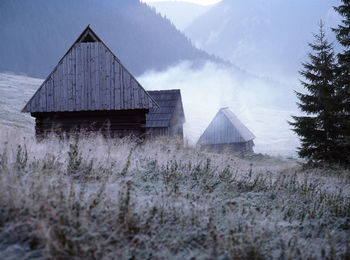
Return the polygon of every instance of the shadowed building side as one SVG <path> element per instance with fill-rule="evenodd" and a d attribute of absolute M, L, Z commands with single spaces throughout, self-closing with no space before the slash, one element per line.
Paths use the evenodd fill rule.
<path fill-rule="evenodd" d="M 253 149 L 255 136 L 233 113 L 229 108 L 221 108 L 199 139 L 197 143 L 201 148 L 213 150 L 221 152 L 222 151 L 227 150 L 244 155 L 253 153 Z"/>
<path fill-rule="evenodd" d="M 146 125 L 145 123 L 146 135 L 149 137 L 153 137 L 161 135 L 178 136 L 183 138 L 183 125 L 185 122 L 185 118 L 180 90 L 177 89 L 175 90 L 147 91 L 159 106 L 159 108 L 152 108 L 146 116 Z"/>
<path fill-rule="evenodd" d="M 36 118 L 36 133 L 38 137 L 53 131 L 57 133 L 77 131 L 107 131 L 114 136 L 123 136 L 131 134 L 141 137 L 145 131 L 142 126 L 146 123 L 146 114 L 150 109 L 158 106 L 154 100 L 125 68 L 118 59 L 88 26 L 74 43 L 23 109 L 22 112 L 30 112 L 32 116 Z"/>

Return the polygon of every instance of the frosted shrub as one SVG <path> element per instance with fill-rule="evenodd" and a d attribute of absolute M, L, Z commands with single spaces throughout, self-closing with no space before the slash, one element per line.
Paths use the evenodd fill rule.
<path fill-rule="evenodd" d="M 53 137 L 38 143 L 33 136 L 14 131 L 8 132 L 0 131 L 0 258 L 59 258 L 108 259 L 112 258 L 125 259 L 163 258 L 180 259 L 258 259 L 325 258 L 342 259 L 350 256 L 350 182 L 346 170 L 337 169 L 338 175 L 326 169 L 322 170 L 316 169 L 304 170 L 293 160 L 268 158 L 256 160 L 243 160 L 229 153 L 219 154 L 204 152 L 182 144 L 181 140 L 162 138 L 147 141 L 142 144 L 130 138 L 120 139 L 106 139 L 98 135 L 59 139 Z"/>

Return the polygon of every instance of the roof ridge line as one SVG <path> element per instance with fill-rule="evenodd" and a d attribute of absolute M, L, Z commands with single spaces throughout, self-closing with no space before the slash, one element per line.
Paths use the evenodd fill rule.
<path fill-rule="evenodd" d="M 83 31 L 77 38 L 73 43 L 66 53 L 65 53 L 57 63 L 53 69 L 45 79 L 34 94 L 33 95 L 26 104 L 20 112 L 24 112 L 26 108 L 31 102 L 33 99 L 39 92 L 52 75 L 57 69 L 60 64 L 68 54 L 84 35 L 87 32 L 91 32 L 96 40 L 102 44 L 111 54 L 116 60 L 119 64 L 130 76 L 136 83 L 145 93 L 150 99 L 156 107 L 160 108 L 160 107 L 157 103 L 151 96 L 143 87 L 128 69 L 124 66 L 120 60 L 114 53 L 98 36 L 92 29 L 89 23 L 86 28 Z"/>

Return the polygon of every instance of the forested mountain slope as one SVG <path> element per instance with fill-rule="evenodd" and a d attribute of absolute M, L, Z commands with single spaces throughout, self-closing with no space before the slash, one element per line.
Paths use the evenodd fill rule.
<path fill-rule="evenodd" d="M 151 2 L 147 4 L 155 8 L 158 12 L 165 16 L 172 21 L 177 28 L 182 31 L 188 27 L 196 18 L 202 15 L 209 10 L 214 5 L 207 5 L 205 6 L 188 2 L 182 1 L 164 1 L 160 2 Z"/>
<path fill-rule="evenodd" d="M 42 78 L 46 77 L 78 36 L 88 24 L 120 59 L 125 66 L 134 74 L 138 75 L 147 70 L 162 70 L 183 60 L 214 60 L 216 59 L 192 46 L 191 42 L 173 26 L 169 20 L 164 18 L 149 6 L 136 0 L 107 0 L 103 1 L 91 0 L 78 1 L 64 0 L 35 0 L 31 1 L 13 0 L 1 0 L 0 5 L 0 33 L 1 37 L 0 46 L 0 72 L 9 71 Z"/>
<path fill-rule="evenodd" d="M 224 0 L 214 6 L 207 12 L 200 16 L 184 31 L 191 39 L 196 46 L 208 52 L 222 57 L 253 73 L 279 79 L 284 78 L 298 78 L 297 72 L 300 68 L 300 63 L 307 58 L 308 47 L 307 42 L 313 41 L 313 34 L 318 31 L 318 24 L 321 19 L 325 22 L 327 28 L 338 25 L 339 17 L 332 8 L 338 4 L 339 0 L 268 0 Z M 329 29 L 327 35 L 331 41 L 335 41 L 335 36 Z"/>

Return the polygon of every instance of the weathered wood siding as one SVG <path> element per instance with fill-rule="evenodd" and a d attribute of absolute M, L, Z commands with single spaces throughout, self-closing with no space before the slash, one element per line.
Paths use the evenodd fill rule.
<path fill-rule="evenodd" d="M 80 132 L 84 133 L 89 132 L 100 132 L 103 134 L 107 134 L 114 137 L 121 137 L 129 135 L 139 136 L 142 137 L 146 131 L 141 127 L 145 122 L 145 113 L 148 111 L 142 110 L 121 110 L 119 111 L 103 111 L 67 112 L 45 113 L 32 113 L 32 116 L 36 118 L 36 136 L 44 136 L 52 132 L 58 134 L 66 133 L 68 134 L 76 132 Z"/>
<path fill-rule="evenodd" d="M 227 107 L 219 110 L 219 111 L 199 139 L 197 143 L 200 144 L 223 144 L 240 143 L 244 143 L 249 141 L 255 139 L 254 135 Z"/>
<path fill-rule="evenodd" d="M 157 127 L 153 128 L 144 128 L 146 133 L 146 137 L 149 138 L 154 138 L 158 136 L 167 136 L 171 133 L 169 133 L 169 128 L 167 127 Z"/>
<path fill-rule="evenodd" d="M 178 136 L 183 138 L 183 126 L 185 119 L 180 90 L 176 89 L 177 90 L 171 90 L 149 91 L 148 92 L 151 96 L 157 103 L 159 106 L 159 108 L 152 108 L 146 116 L 146 123 L 145 127 L 147 130 L 148 135 L 154 137 L 158 135 L 165 135 Z"/>
<path fill-rule="evenodd" d="M 201 137 L 200 142 L 207 144 L 214 144 L 237 143 L 241 143 L 245 142 L 241 135 L 225 116 L 224 114 L 220 113 L 219 113 L 213 120 L 205 131 Z"/>
<path fill-rule="evenodd" d="M 202 149 L 218 152 L 230 152 L 235 153 L 241 155 L 247 155 L 252 154 L 254 153 L 253 149 L 254 143 L 251 139 L 251 141 L 240 143 L 217 144 L 203 144 L 199 147 Z"/>
<path fill-rule="evenodd" d="M 199 139 L 197 143 L 202 148 L 217 151 L 217 152 L 228 151 L 236 153 L 243 155 L 253 153 L 253 148 L 254 144 L 253 140 L 255 137 L 253 133 L 247 128 L 243 124 L 228 108 L 221 108 Z"/>
<path fill-rule="evenodd" d="M 179 137 L 183 138 L 183 126 L 184 122 L 183 113 L 182 101 L 180 97 L 177 101 L 175 108 L 173 112 L 172 117 L 170 121 L 170 125 L 169 130 L 170 135 L 178 136 Z"/>
<path fill-rule="evenodd" d="M 102 42 L 81 42 L 75 44 L 59 63 L 25 107 L 22 112 L 61 112 L 84 111 L 120 110 L 147 109 L 157 106 L 150 96 L 127 70 L 123 66 L 117 58 L 106 48 Z"/>

